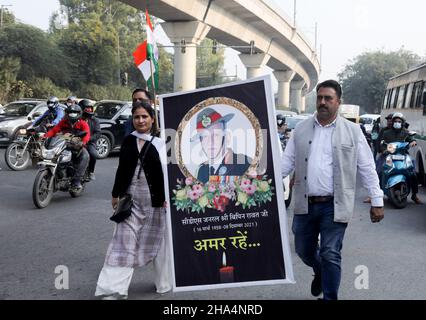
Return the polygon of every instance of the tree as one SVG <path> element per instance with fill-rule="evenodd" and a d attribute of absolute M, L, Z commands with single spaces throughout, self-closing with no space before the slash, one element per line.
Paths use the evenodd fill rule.
<path fill-rule="evenodd" d="M 19 58 L 9 58 L 0 58 L 0 102 L 5 103 L 9 100 L 8 96 L 12 85 L 16 82 L 17 75 L 20 69 L 20 62 Z"/>
<path fill-rule="evenodd" d="M 73 61 L 75 71 L 73 88 L 79 89 L 83 85 L 91 83 L 101 85 L 121 84 L 121 74 L 128 73 L 128 85 L 132 86 L 139 83 L 140 79 L 134 69 L 132 53 L 135 49 L 145 38 L 143 23 L 143 15 L 136 9 L 119 1 L 109 0 L 94 1 L 84 0 L 60 0 L 62 14 L 68 18 L 68 28 L 56 28 L 54 21 L 57 16 L 52 16 L 51 29 L 59 40 L 60 45 Z"/>
<path fill-rule="evenodd" d="M 209 39 L 204 39 L 201 43 L 200 47 L 197 50 L 197 68 L 198 72 L 197 79 L 197 87 L 206 87 L 214 85 L 221 84 L 225 82 L 223 76 L 225 75 L 224 68 L 224 48 L 217 49 L 216 55 L 212 52 L 213 44 L 213 40 Z"/>
<path fill-rule="evenodd" d="M 27 81 L 35 77 L 47 77 L 51 79 L 58 85 L 65 86 L 68 81 L 68 60 L 64 54 L 59 49 L 54 41 L 44 32 L 40 29 L 24 24 L 11 24 L 4 27 L 0 30 L 0 57 L 19 58 L 21 66 L 17 75 L 17 80 Z"/>
<path fill-rule="evenodd" d="M 14 24 L 16 19 L 15 18 L 14 14 L 7 9 L 5 7 L 3 10 L 3 17 L 2 22 L 4 27 L 5 26 L 9 24 Z"/>
<path fill-rule="evenodd" d="M 382 51 L 366 52 L 358 56 L 347 64 L 342 72 L 338 76 L 342 85 L 344 103 L 360 105 L 362 113 L 380 113 L 380 108 L 387 83 L 390 78 L 404 72 L 421 63 L 422 58 L 416 54 L 405 50 L 401 49 L 397 51 L 387 53 Z"/>

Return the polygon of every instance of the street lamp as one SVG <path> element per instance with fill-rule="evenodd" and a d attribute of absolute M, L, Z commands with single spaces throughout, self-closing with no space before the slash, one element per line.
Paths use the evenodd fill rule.
<path fill-rule="evenodd" d="M 13 6 L 11 4 L 9 5 L 0 5 L 0 29 L 3 25 L 3 12 L 4 8 Z"/>

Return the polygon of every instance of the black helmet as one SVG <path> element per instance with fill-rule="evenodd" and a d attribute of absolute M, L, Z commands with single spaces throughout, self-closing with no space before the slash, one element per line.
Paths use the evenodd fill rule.
<path fill-rule="evenodd" d="M 59 99 L 57 97 L 53 96 L 52 96 L 48 98 L 46 104 L 47 102 L 47 105 L 49 109 L 49 110 L 53 110 L 59 103 Z"/>
<path fill-rule="evenodd" d="M 286 117 L 285 117 L 281 114 L 277 114 L 277 123 L 278 127 L 282 127 L 286 122 Z"/>
<path fill-rule="evenodd" d="M 94 115 L 94 105 L 91 101 L 87 99 L 82 99 L 78 104 L 81 108 L 83 111 L 83 116 L 85 116 L 90 117 Z"/>
<path fill-rule="evenodd" d="M 69 120 L 73 123 L 77 122 L 81 117 L 82 115 L 82 111 L 79 105 L 72 105 L 66 109 L 66 112 Z"/>

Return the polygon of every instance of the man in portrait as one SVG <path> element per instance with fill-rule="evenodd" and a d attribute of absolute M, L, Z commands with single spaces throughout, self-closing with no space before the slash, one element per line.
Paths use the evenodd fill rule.
<path fill-rule="evenodd" d="M 247 155 L 241 154 L 236 154 L 228 144 L 230 138 L 227 134 L 227 124 L 234 118 L 234 114 L 231 113 L 224 116 L 212 108 L 206 108 L 197 115 L 196 122 L 196 126 L 197 134 L 191 140 L 191 142 L 200 142 L 204 154 L 208 160 L 201 164 L 196 173 L 196 179 L 203 183 L 207 183 L 211 176 L 242 176 L 246 173 L 250 166 L 252 161 Z"/>

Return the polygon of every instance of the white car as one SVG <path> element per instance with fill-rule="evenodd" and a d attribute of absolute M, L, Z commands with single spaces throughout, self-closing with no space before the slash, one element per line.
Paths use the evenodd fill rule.
<path fill-rule="evenodd" d="M 361 116 L 360 117 L 360 123 L 363 123 L 367 133 L 370 134 L 371 134 L 372 129 L 375 121 L 379 118 L 380 118 L 380 115 L 376 114 L 365 114 Z"/>

